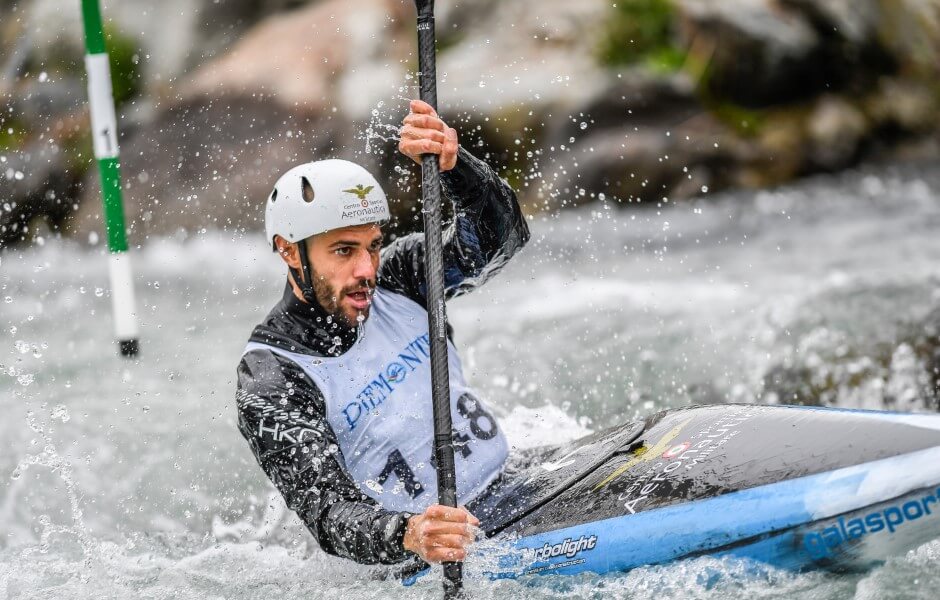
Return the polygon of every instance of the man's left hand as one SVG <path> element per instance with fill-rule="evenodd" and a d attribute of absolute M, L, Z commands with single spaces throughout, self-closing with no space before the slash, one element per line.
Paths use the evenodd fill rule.
<path fill-rule="evenodd" d="M 400 136 L 399 150 L 420 165 L 422 154 L 435 154 L 439 156 L 440 171 L 448 171 L 456 165 L 458 148 L 458 140 L 456 130 L 447 126 L 430 105 L 420 100 L 411 100 L 409 114 L 404 118 Z"/>

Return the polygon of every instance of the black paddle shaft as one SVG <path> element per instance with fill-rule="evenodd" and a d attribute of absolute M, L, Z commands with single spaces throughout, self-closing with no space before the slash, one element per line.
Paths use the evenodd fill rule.
<path fill-rule="evenodd" d="M 425 273 L 427 284 L 427 304 L 429 321 L 435 453 L 437 468 L 438 492 L 439 504 L 456 508 L 456 482 L 450 401 L 447 337 L 447 324 L 444 293 L 443 274 L 441 186 L 438 155 L 424 154 L 422 158 L 422 207 L 425 235 Z M 415 0 L 417 9 L 420 98 L 437 110 L 436 72 L 436 47 L 433 0 Z M 444 563 L 444 595 L 447 599 L 462 597 L 462 565 L 458 562 Z"/>

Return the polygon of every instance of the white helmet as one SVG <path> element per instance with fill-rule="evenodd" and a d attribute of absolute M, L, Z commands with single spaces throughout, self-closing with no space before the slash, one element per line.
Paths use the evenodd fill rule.
<path fill-rule="evenodd" d="M 361 166 L 349 161 L 337 159 L 329 159 L 302 164 L 289 170 L 278 179 L 266 203 L 265 222 L 267 240 L 273 244 L 274 235 L 279 235 L 289 242 L 294 243 L 316 234 L 339 228 L 388 220 L 390 216 L 386 195 L 375 178 Z"/>

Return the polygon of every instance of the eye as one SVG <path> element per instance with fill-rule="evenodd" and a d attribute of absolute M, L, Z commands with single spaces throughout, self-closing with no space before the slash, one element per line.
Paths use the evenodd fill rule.
<path fill-rule="evenodd" d="M 335 249 L 335 253 L 338 255 L 343 256 L 349 256 L 351 252 L 351 248 L 347 246 L 342 246 L 344 247 L 339 247 Z"/>
<path fill-rule="evenodd" d="M 370 247 L 370 251 L 374 251 L 373 252 L 381 250 L 382 240 L 377 240 L 372 243 Z"/>

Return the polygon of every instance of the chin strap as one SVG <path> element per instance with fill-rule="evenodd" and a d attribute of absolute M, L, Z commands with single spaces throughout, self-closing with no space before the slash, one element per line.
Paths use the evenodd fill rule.
<path fill-rule="evenodd" d="M 289 269 L 294 280 L 297 284 L 301 291 L 304 301 L 310 304 L 317 304 L 316 295 L 312 283 L 312 273 L 305 240 L 301 240 L 297 242 L 301 266 L 301 272 L 291 266 Z"/>

